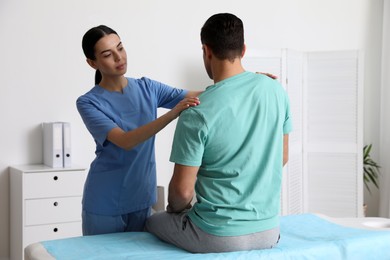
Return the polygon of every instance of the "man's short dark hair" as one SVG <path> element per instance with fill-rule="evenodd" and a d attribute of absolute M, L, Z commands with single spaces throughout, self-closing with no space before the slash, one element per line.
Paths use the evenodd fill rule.
<path fill-rule="evenodd" d="M 226 59 L 233 60 L 237 57 L 241 57 L 242 52 L 244 48 L 244 32 L 243 23 L 241 19 L 232 14 L 228 13 L 220 13 L 212 16 L 206 21 L 201 30 L 201 43 L 207 45 L 213 52 L 215 56 L 219 59 Z"/>

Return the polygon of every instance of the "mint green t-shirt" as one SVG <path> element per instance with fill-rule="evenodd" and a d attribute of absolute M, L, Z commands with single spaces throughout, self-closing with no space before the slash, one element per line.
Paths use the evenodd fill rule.
<path fill-rule="evenodd" d="M 199 166 L 195 189 L 197 201 L 188 214 L 193 223 L 207 233 L 220 236 L 238 236 L 262 231 L 274 228 L 279 225 L 280 194 L 282 176 L 283 146 L 283 135 L 289 133 L 292 128 L 288 97 L 282 86 L 275 80 L 263 75 L 250 72 L 244 72 L 208 87 L 199 97 L 201 102 L 199 106 L 190 108 L 182 112 L 178 121 L 175 133 L 170 160 L 175 163 L 188 166 Z"/>

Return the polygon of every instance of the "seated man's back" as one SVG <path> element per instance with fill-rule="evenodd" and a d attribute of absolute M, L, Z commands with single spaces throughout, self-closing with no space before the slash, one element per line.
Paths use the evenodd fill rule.
<path fill-rule="evenodd" d="M 278 82 L 266 76 L 249 72 L 244 72 L 209 87 L 200 97 L 201 105 L 182 112 L 177 125 L 172 151 L 171 160 L 178 164 L 190 166 L 200 166 L 197 177 L 196 188 L 197 202 L 189 212 L 189 216 L 194 223 L 203 230 L 211 234 L 225 236 L 236 236 L 266 230 L 278 225 L 278 217 L 280 202 L 280 188 L 282 175 L 283 135 L 283 128 L 287 113 L 288 103 L 285 92 Z"/>
<path fill-rule="evenodd" d="M 167 212 L 157 213 L 147 220 L 146 229 L 165 241 L 192 252 L 222 252 L 270 248 L 276 245 L 279 239 L 279 216 L 282 169 L 287 160 L 288 144 L 288 134 L 291 130 L 291 124 L 288 97 L 282 86 L 276 81 L 266 76 L 245 71 L 241 63 L 245 50 L 242 20 L 231 14 L 215 14 L 207 20 L 201 31 L 204 64 L 209 77 L 215 82 L 199 96 L 200 105 L 183 111 L 177 123 L 170 160 L 176 164 L 169 186 Z M 196 193 L 197 202 L 191 207 L 191 200 Z"/>

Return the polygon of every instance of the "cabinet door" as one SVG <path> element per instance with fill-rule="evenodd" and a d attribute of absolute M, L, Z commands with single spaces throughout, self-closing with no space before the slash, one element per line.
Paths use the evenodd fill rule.
<path fill-rule="evenodd" d="M 82 195 L 84 184 L 86 177 L 87 172 L 83 171 L 55 171 L 51 172 L 43 172 L 25 173 L 23 182 L 24 188 L 24 198 L 32 199 L 35 198 L 60 197 L 67 196 L 78 196 Z"/>

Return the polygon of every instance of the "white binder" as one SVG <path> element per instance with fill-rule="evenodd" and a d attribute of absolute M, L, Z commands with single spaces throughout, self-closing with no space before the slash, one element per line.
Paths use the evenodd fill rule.
<path fill-rule="evenodd" d="M 56 168 L 63 167 L 63 124 L 60 122 L 52 122 L 48 123 L 42 123 L 43 131 L 43 154 L 44 164 L 51 167 Z"/>
<path fill-rule="evenodd" d="M 64 122 L 62 123 L 63 129 L 63 167 L 71 167 L 71 161 L 72 157 L 71 148 L 71 130 L 70 123 L 68 122 Z"/>

